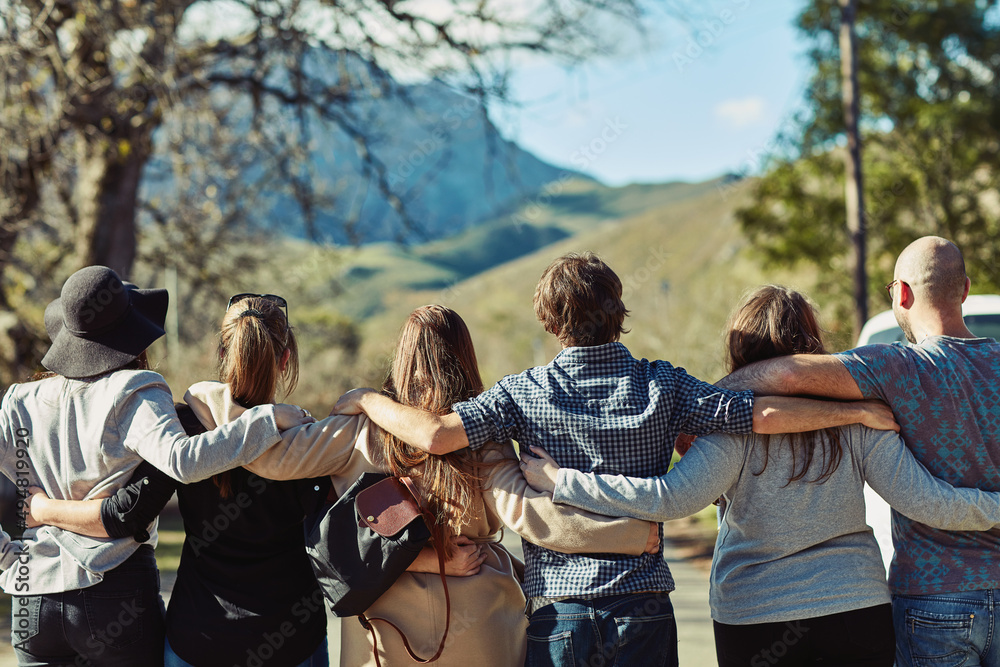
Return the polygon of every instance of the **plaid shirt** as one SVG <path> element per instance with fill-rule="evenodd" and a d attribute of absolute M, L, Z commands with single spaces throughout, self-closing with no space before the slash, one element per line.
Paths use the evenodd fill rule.
<path fill-rule="evenodd" d="M 664 361 L 635 360 L 624 345 L 616 342 L 599 346 L 566 348 L 550 364 L 506 377 L 480 396 L 453 406 L 463 424 L 473 450 L 490 441 L 504 442 L 514 438 L 523 447 L 541 445 L 561 466 L 589 472 L 649 477 L 667 473 L 676 437 L 681 432 L 697 435 L 718 431 L 741 434 L 752 432 L 753 393 L 733 392 L 702 382 Z M 526 597 L 601 596 L 650 591 L 673 591 L 674 583 L 662 555 L 562 554 L 525 542 L 525 593 Z"/>

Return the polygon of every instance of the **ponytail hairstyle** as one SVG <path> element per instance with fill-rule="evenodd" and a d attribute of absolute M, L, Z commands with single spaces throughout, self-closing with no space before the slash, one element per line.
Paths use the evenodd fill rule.
<path fill-rule="evenodd" d="M 766 285 L 751 292 L 737 309 L 730 320 L 727 337 L 727 366 L 730 373 L 756 361 L 794 354 L 826 354 L 815 309 L 801 293 L 782 286 Z M 792 455 L 792 469 L 788 483 L 804 479 L 812 465 L 815 453 L 819 452 L 822 467 L 813 482 L 821 483 L 830 477 L 840 464 L 843 454 L 839 430 L 831 428 L 812 432 L 782 435 L 790 444 Z M 768 463 L 770 436 L 762 436 L 764 451 L 764 465 L 755 475 L 763 473 Z"/>
<path fill-rule="evenodd" d="M 415 309 L 403 326 L 389 374 L 383 385 L 383 392 L 402 404 L 442 415 L 452 412 L 452 404 L 473 398 L 484 390 L 473 345 L 467 326 L 456 312 L 444 306 L 430 305 Z M 479 471 L 485 466 L 478 453 L 465 449 L 443 455 L 432 455 L 411 446 L 388 433 L 382 432 L 382 458 L 394 476 L 416 475 L 437 520 L 432 532 L 438 544 L 450 551 L 446 538 L 449 533 L 458 534 L 471 517 L 470 511 L 477 506 L 483 478 Z"/>
<path fill-rule="evenodd" d="M 222 321 L 219 346 L 219 376 L 221 381 L 229 385 L 235 402 L 247 408 L 274 402 L 279 389 L 285 397 L 292 392 L 297 384 L 299 372 L 299 363 L 296 339 L 282 308 L 274 301 L 258 297 L 248 297 L 231 304 Z M 232 494 L 229 472 L 224 472 L 212 478 L 224 499 Z M 282 372 L 281 361 L 287 349 L 290 356 Z"/>

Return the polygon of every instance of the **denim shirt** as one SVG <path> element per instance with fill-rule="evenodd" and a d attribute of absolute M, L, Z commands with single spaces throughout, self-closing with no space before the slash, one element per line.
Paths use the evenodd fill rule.
<path fill-rule="evenodd" d="M 159 373 L 129 370 L 81 380 L 56 377 L 10 386 L 0 405 L 0 470 L 17 485 L 22 498 L 29 486 L 40 486 L 51 498 L 85 500 L 115 493 L 127 480 L 143 458 L 181 482 L 193 482 L 253 460 L 280 439 L 271 405 L 251 409 L 241 419 L 196 437 L 187 437 L 177 417 L 170 390 Z M 23 541 L 13 541 L 0 530 L 0 587 L 9 594 L 34 595 L 81 589 L 100 582 L 104 573 L 125 561 L 139 546 L 132 538 L 112 539 L 81 536 L 49 526 L 25 530 Z M 148 542 L 156 546 L 156 531 L 154 525 Z"/>
<path fill-rule="evenodd" d="M 532 445 L 543 447 L 562 466 L 587 472 L 650 476 L 667 473 L 675 439 L 680 432 L 698 435 L 719 431 L 744 434 L 753 430 L 753 393 L 728 391 L 698 380 L 665 361 L 636 360 L 624 345 L 616 342 L 599 346 L 566 348 L 550 364 L 503 378 L 499 383 L 476 398 L 453 406 L 460 416 L 473 450 L 490 441 L 516 440 L 522 448 Z M 674 590 L 674 583 L 662 555 L 564 554 L 524 542 L 526 597 L 602 596 L 638 592 Z"/>

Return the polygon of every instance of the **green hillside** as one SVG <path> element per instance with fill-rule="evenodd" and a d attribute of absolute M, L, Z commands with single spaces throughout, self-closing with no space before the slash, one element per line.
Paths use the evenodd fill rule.
<path fill-rule="evenodd" d="M 362 357 L 373 358 L 390 350 L 399 325 L 413 307 L 426 303 L 440 303 L 456 309 L 470 325 L 484 377 L 489 382 L 532 365 L 547 363 L 558 351 L 557 341 L 543 331 L 534 317 L 531 304 L 537 278 L 553 258 L 568 252 L 596 251 L 614 268 L 623 281 L 625 302 L 632 312 L 626 323 L 631 331 L 622 340 L 638 356 L 668 359 L 710 380 L 722 376 L 722 331 L 730 311 L 746 289 L 767 282 L 782 282 L 810 292 L 812 279 L 810 275 L 765 274 L 749 250 L 731 213 L 743 198 L 743 187 L 728 191 L 725 200 L 712 183 L 680 197 L 668 197 L 641 213 L 591 224 L 586 230 L 445 288 L 399 293 L 386 298 L 387 310 L 365 321 Z M 640 186 L 648 198 L 654 186 Z M 626 201 L 619 190 L 607 195 Z"/>
<path fill-rule="evenodd" d="M 621 276 L 630 313 L 626 325 L 632 330 L 622 340 L 638 357 L 665 358 L 706 380 L 722 376 L 722 333 L 729 312 L 747 288 L 766 282 L 783 282 L 812 294 L 814 279 L 811 274 L 765 273 L 751 252 L 732 215 L 744 198 L 747 184 L 727 185 L 724 198 L 717 183 L 642 185 L 614 188 L 576 180 L 565 183 L 541 205 L 531 202 L 506 217 L 442 241 L 408 247 L 384 243 L 348 249 L 323 248 L 296 241 L 284 241 L 268 249 L 273 259 L 234 289 L 269 291 L 289 296 L 291 319 L 299 334 L 302 361 L 300 388 L 291 398 L 323 415 L 344 389 L 380 384 L 401 324 L 413 307 L 436 302 L 456 309 L 470 325 L 486 382 L 533 365 L 546 363 L 559 351 L 555 339 L 545 333 L 534 318 L 531 303 L 537 278 L 552 259 L 566 252 L 591 250 L 601 255 Z M 214 345 L 208 340 L 198 351 L 205 363 L 165 374 L 176 389 L 212 374 Z"/>

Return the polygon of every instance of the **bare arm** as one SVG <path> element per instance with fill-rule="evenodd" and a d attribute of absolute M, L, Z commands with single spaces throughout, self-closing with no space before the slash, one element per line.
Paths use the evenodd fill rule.
<path fill-rule="evenodd" d="M 842 400 L 856 400 L 864 398 L 855 380 L 842 362 L 832 355 L 815 354 L 799 354 L 761 361 L 742 367 L 716 383 L 719 387 L 735 390 L 751 389 L 758 395 L 803 395 L 822 396 Z"/>
<path fill-rule="evenodd" d="M 754 408 L 753 431 L 762 434 L 776 434 L 802 432 L 859 423 L 873 429 L 899 431 L 899 427 L 887 405 L 878 401 L 839 402 L 781 396 L 762 396 L 755 399 Z"/>
<path fill-rule="evenodd" d="M 75 533 L 92 537 L 105 538 L 109 536 L 101 520 L 101 509 L 102 499 L 93 499 L 84 501 L 51 499 L 40 487 L 30 487 L 26 519 L 27 527 L 35 527 L 41 525 L 51 525 Z"/>
<path fill-rule="evenodd" d="M 467 447 L 469 443 L 461 418 L 456 414 L 437 415 L 423 410 L 403 405 L 371 389 L 356 389 L 342 395 L 330 414 L 345 415 L 365 413 L 371 421 L 406 443 L 432 454 L 446 454 Z"/>

